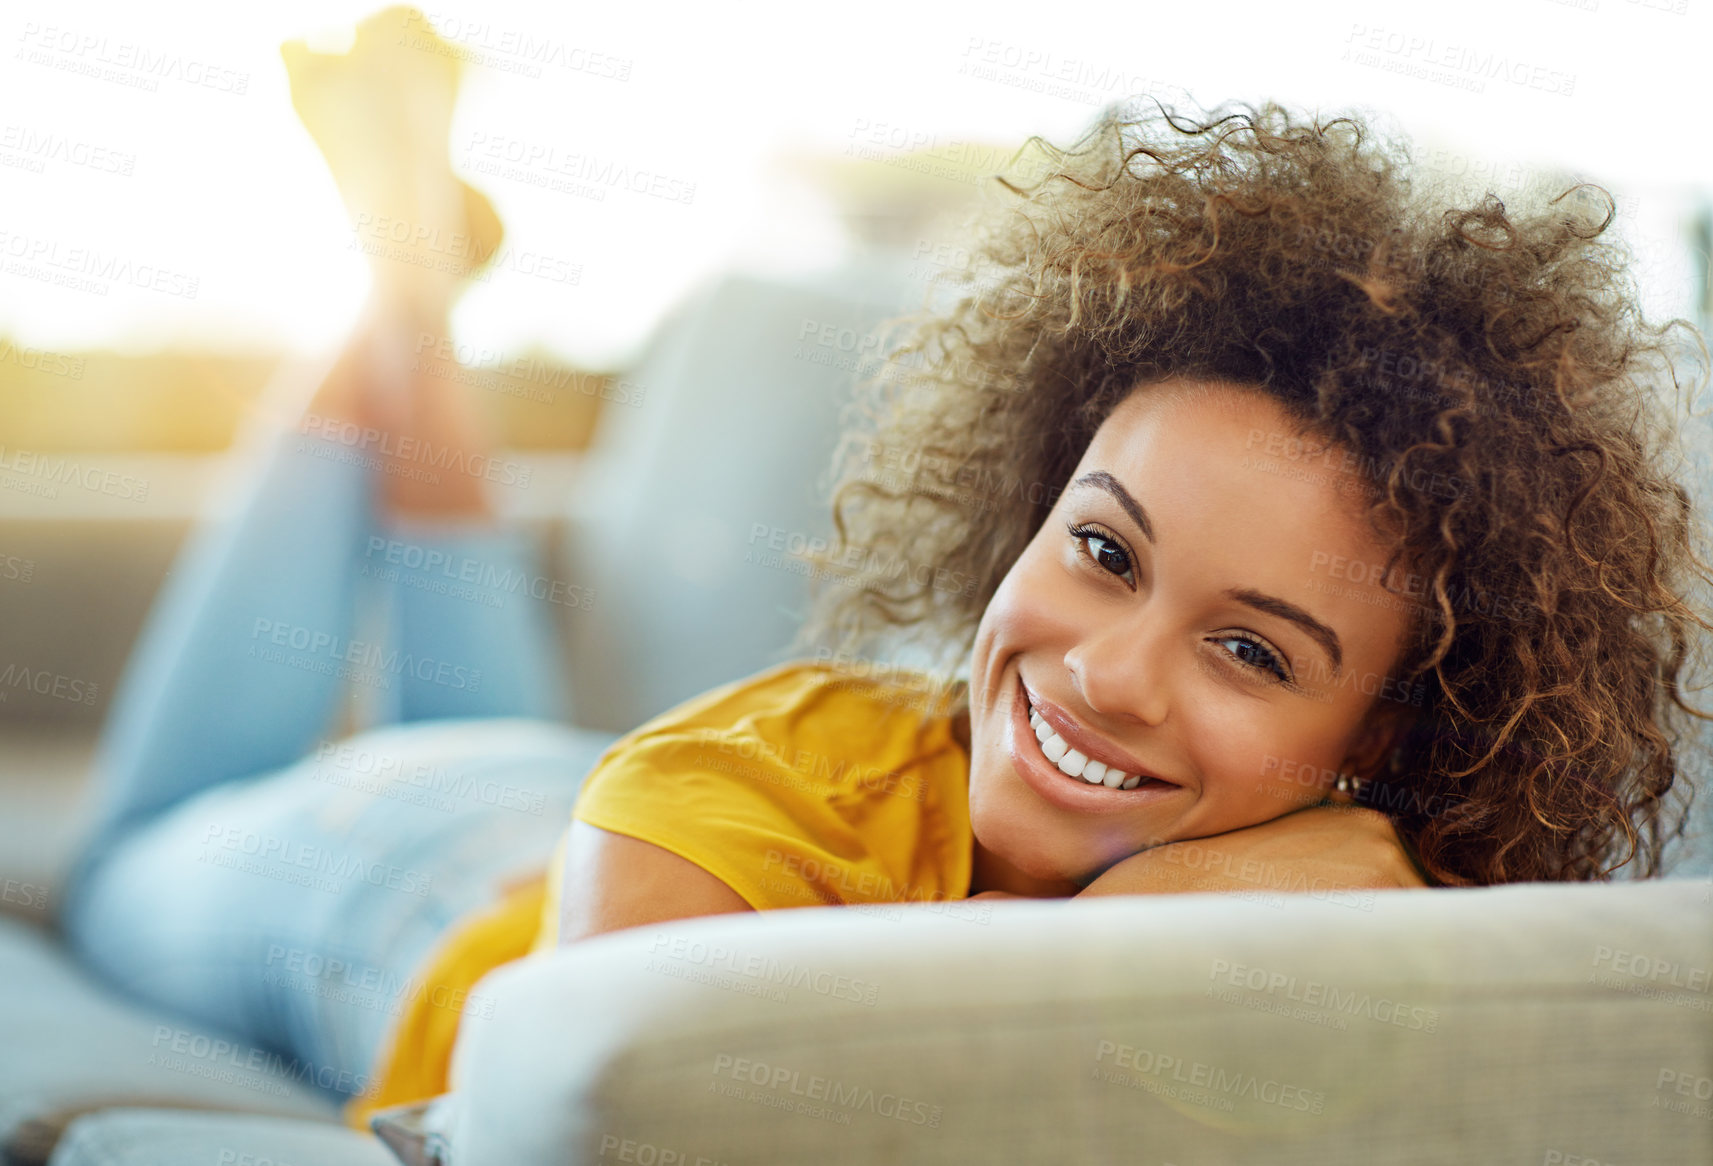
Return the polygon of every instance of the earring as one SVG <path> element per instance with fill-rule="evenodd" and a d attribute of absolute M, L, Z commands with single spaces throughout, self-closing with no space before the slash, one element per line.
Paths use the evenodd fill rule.
<path fill-rule="evenodd" d="M 1336 791 L 1342 794 L 1347 794 L 1354 798 L 1359 797 L 1365 781 L 1357 776 L 1341 772 L 1337 776 L 1334 787 Z"/>

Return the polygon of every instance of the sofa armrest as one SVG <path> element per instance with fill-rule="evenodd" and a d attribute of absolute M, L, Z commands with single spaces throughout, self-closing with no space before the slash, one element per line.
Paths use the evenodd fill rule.
<path fill-rule="evenodd" d="M 1303 1163 L 1620 1161 L 1626 1163 L 1713 1161 L 1713 994 L 1713 898 L 1705 881 L 1659 880 L 1632 884 L 1391 891 L 1355 896 L 1201 894 L 794 910 L 684 921 L 617 932 L 501 968 L 482 983 L 496 1002 L 490 1022 L 468 1028 L 455 1051 L 450 1131 L 454 1166 L 531 1162 L 818 1163 L 1013 1161 Z"/>

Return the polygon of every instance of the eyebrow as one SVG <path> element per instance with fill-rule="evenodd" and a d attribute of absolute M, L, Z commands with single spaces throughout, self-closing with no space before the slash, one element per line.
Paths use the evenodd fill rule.
<path fill-rule="evenodd" d="M 1225 597 L 1260 611 L 1297 624 L 1328 653 L 1335 674 L 1342 668 L 1342 647 L 1340 639 L 1333 629 L 1296 604 L 1251 588 L 1231 588 L 1222 593 Z M 1084 487 L 1100 489 L 1111 495 L 1134 522 L 1151 545 L 1156 543 L 1152 525 L 1146 511 L 1115 477 L 1106 471 L 1095 470 L 1078 478 L 1072 484 L 1072 488 Z"/>

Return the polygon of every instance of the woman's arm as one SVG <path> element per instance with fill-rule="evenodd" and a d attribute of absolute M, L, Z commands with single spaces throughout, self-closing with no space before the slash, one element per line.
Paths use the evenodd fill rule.
<path fill-rule="evenodd" d="M 654 844 L 599 828 L 574 819 L 565 844 L 558 943 L 562 946 L 597 934 L 668 920 L 754 910 L 724 882 L 687 859 Z"/>
<path fill-rule="evenodd" d="M 1217 891 L 1323 892 L 1425 886 L 1388 819 L 1377 811 L 1352 806 L 1316 805 L 1252 826 L 1212 836 L 1169 843 L 1140 852 L 1107 869 L 1076 896 Z"/>

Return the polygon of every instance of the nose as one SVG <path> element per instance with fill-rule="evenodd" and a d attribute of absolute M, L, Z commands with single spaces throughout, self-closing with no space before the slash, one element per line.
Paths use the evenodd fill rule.
<path fill-rule="evenodd" d="M 1170 709 L 1169 648 L 1161 635 L 1151 635 L 1146 625 L 1134 620 L 1110 623 L 1084 637 L 1064 655 L 1071 682 L 1089 710 L 1115 724 L 1130 723 L 1157 726 L 1164 721 Z"/>

